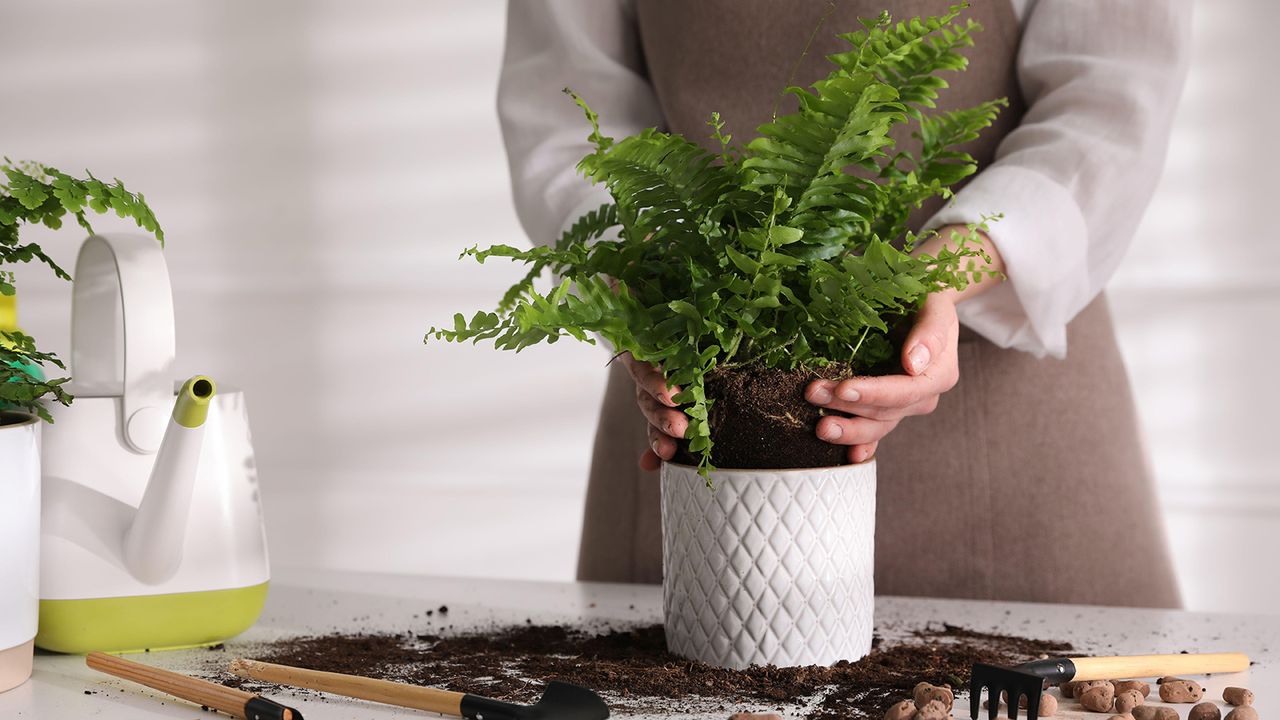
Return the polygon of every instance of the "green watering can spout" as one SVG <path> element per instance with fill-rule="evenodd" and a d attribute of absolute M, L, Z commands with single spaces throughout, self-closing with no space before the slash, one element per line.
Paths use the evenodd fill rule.
<path fill-rule="evenodd" d="M 209 404 L 211 399 L 216 393 L 216 385 L 210 377 L 198 375 L 187 380 L 179 390 L 173 413 L 173 420 L 183 427 L 188 428 L 196 428 L 202 426 L 207 418 Z"/>

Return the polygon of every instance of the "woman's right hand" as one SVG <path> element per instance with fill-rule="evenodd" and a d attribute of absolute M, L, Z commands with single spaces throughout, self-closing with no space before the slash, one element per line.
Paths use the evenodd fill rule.
<path fill-rule="evenodd" d="M 644 452 L 639 460 L 641 468 L 648 471 L 657 470 L 663 460 L 673 459 L 677 449 L 677 439 L 683 437 L 688 427 L 688 418 L 672 398 L 681 391 L 678 387 L 668 385 L 661 371 L 654 365 L 638 361 L 629 353 L 622 353 L 618 359 L 622 361 L 636 383 L 636 395 L 638 406 L 648 422 L 649 449 Z"/>

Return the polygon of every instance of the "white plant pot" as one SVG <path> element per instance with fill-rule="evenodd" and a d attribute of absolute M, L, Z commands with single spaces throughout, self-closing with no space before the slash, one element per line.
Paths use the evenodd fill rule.
<path fill-rule="evenodd" d="M 856 465 L 798 470 L 722 470 L 711 472 L 711 489 L 695 468 L 668 463 L 662 466 L 661 491 L 664 552 L 664 617 L 667 646 L 672 653 L 721 667 L 830 665 L 840 660 L 856 661 L 868 653 L 872 642 L 875 496 L 875 460 Z"/>
<path fill-rule="evenodd" d="M 0 684 L 0 693 L 20 685 L 32 674 L 33 642 L 37 630 L 39 586 L 38 581 L 39 555 L 40 500 L 41 496 L 39 444 L 41 421 L 33 415 L 0 410 Z"/>

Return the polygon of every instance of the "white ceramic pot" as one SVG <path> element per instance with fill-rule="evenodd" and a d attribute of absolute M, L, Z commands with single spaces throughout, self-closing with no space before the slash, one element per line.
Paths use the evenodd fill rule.
<path fill-rule="evenodd" d="M 661 494 L 664 550 L 664 621 L 668 648 L 674 653 L 717 666 L 740 669 L 753 665 L 830 665 L 840 660 L 855 661 L 869 652 L 872 640 L 875 496 L 875 460 L 856 465 L 798 470 L 719 470 L 711 473 L 712 489 L 693 467 L 666 463 L 661 470 Z"/>
<path fill-rule="evenodd" d="M 32 674 L 33 642 L 37 630 L 40 506 L 40 458 L 39 445 L 41 420 L 29 414 L 0 410 L 0 693 L 22 684 Z"/>

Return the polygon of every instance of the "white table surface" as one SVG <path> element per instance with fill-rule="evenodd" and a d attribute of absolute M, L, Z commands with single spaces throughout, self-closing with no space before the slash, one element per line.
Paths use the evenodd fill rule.
<path fill-rule="evenodd" d="M 253 629 L 228 643 L 224 654 L 203 649 L 149 653 L 132 658 L 181 672 L 206 667 L 219 657 L 237 657 L 237 649 L 287 635 L 338 630 L 402 631 L 409 627 L 465 627 L 471 623 L 576 622 L 587 620 L 659 621 L 661 612 L 661 589 L 648 586 L 482 580 L 292 570 L 277 571 L 263 617 Z M 1064 639 L 1099 654 L 1243 651 L 1256 663 L 1246 672 L 1200 679 L 1206 687 L 1206 699 L 1220 700 L 1223 686 L 1250 686 L 1257 694 L 1256 706 L 1263 720 L 1280 709 L 1280 615 L 1251 616 L 1037 604 L 934 600 L 877 597 L 877 628 L 880 633 L 942 621 L 978 629 L 1046 639 Z M 212 720 L 213 716 L 194 706 L 89 670 L 80 656 L 39 654 L 32 680 L 0 696 L 0 719 L 42 720 L 182 718 Z M 437 717 L 433 714 L 332 697 L 284 695 L 280 700 L 302 711 L 308 720 Z M 424 610 L 446 604 L 451 610 L 443 624 L 438 615 L 426 626 Z M 1058 717 L 1104 719 L 1108 716 L 1075 711 L 1066 705 Z M 726 718 L 727 712 L 709 712 L 678 718 Z M 967 713 L 967 704 L 956 701 L 957 718 Z M 1176 707 L 1184 718 L 1188 704 Z"/>

